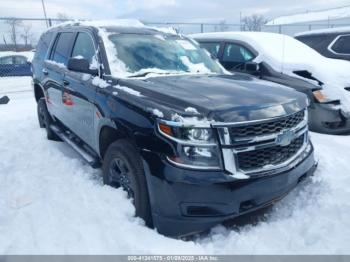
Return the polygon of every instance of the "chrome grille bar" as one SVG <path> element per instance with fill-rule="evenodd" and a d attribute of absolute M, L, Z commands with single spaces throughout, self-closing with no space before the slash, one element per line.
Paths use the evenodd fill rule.
<path fill-rule="evenodd" d="M 225 169 L 238 179 L 245 179 L 249 178 L 255 174 L 264 173 L 275 170 L 288 167 L 294 163 L 310 146 L 308 139 L 308 119 L 307 110 L 305 110 L 304 119 L 294 127 L 289 129 L 285 129 L 280 132 L 274 133 L 272 134 L 241 138 L 237 140 L 230 136 L 229 128 L 233 125 L 231 124 L 225 127 L 220 125 L 217 128 L 222 148 L 222 152 L 224 161 Z M 292 142 L 304 134 L 304 142 L 298 152 L 282 163 L 260 167 L 256 169 L 247 170 L 243 170 L 239 167 L 238 160 L 238 153 L 251 151 L 278 146 L 278 137 L 285 131 L 291 132 L 294 136 Z M 241 122 L 240 124 L 244 125 L 251 124 L 252 120 L 248 122 Z M 262 121 L 258 121 L 259 123 L 263 123 Z M 265 121 L 272 121 L 269 119 Z"/>

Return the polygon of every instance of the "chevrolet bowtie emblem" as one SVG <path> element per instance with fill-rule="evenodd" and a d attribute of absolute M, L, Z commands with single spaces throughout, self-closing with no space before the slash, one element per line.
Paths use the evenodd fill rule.
<path fill-rule="evenodd" d="M 278 135 L 276 139 L 276 143 L 281 146 L 286 146 L 290 144 L 294 139 L 295 137 L 295 133 L 291 130 L 284 130 L 279 134 Z"/>

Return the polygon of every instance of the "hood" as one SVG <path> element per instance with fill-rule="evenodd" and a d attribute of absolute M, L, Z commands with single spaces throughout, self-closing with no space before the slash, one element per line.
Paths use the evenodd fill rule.
<path fill-rule="evenodd" d="M 156 77 L 140 80 L 120 80 L 119 84 L 127 86 L 138 91 L 148 99 L 144 100 L 150 100 L 162 107 L 162 109 L 166 108 L 173 113 L 184 115 L 200 115 L 209 119 L 222 122 L 233 122 L 263 119 L 273 117 L 281 116 L 299 111 L 307 106 L 307 99 L 305 95 L 292 89 L 283 86 L 244 75 L 237 74 L 233 75 L 192 75 L 170 76 Z"/>

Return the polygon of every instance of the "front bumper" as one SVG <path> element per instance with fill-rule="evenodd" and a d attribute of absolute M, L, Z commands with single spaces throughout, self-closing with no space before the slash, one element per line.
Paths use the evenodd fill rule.
<path fill-rule="evenodd" d="M 350 117 L 343 114 L 340 110 L 334 109 L 327 104 L 314 103 L 309 109 L 309 129 L 314 132 L 333 135 L 350 135 Z"/>
<path fill-rule="evenodd" d="M 162 234 L 169 236 L 176 237 L 189 235 L 205 231 L 218 224 L 224 221 L 267 206 L 273 203 L 284 196 L 297 185 L 303 178 L 312 174 L 317 166 L 313 156 L 313 149 L 310 153 L 303 161 L 293 168 L 287 171 L 273 175 L 264 177 L 244 180 L 238 180 L 223 172 L 213 171 L 198 171 L 182 169 L 175 167 L 163 160 L 157 155 L 151 152 L 143 152 L 144 165 L 146 173 L 151 204 L 153 220 L 155 228 Z"/>

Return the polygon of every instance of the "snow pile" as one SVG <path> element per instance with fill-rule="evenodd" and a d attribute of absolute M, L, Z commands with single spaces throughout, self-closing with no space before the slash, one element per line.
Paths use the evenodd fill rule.
<path fill-rule="evenodd" d="M 214 38 L 228 38 L 245 42 L 251 45 L 260 54 L 253 60 L 258 63 L 265 61 L 277 71 L 296 77 L 300 77 L 293 72 L 296 71 L 305 70 L 310 72 L 317 79 L 324 83 L 324 92 L 329 99 L 341 99 L 342 103 L 342 109 L 347 112 L 350 112 L 350 93 L 343 88 L 350 87 L 350 64 L 348 61 L 326 58 L 308 46 L 297 40 L 291 37 L 284 35 L 272 33 L 252 32 L 226 32 L 224 33 L 212 33 L 193 35 L 194 38 L 203 38 L 207 39 Z M 311 83 L 318 84 L 315 81 L 309 80 Z M 306 78 L 301 79 L 307 80 Z"/>
<path fill-rule="evenodd" d="M 350 31 L 350 27 L 335 27 L 337 28 L 332 28 L 322 29 L 307 31 L 295 34 L 295 37 L 299 36 L 310 35 L 327 34 L 347 33 L 349 33 Z"/>
<path fill-rule="evenodd" d="M 32 81 L 32 77 L 26 76 L 22 77 L 0 77 L 0 98 L 2 95 L 6 95 L 11 93 L 22 92 L 32 91 L 32 87 L 31 83 Z"/>
<path fill-rule="evenodd" d="M 319 11 L 316 11 L 298 14 L 287 16 L 282 16 L 272 20 L 267 23 L 266 25 L 279 25 L 290 24 L 301 23 L 319 21 L 326 21 L 340 19 L 345 18 L 349 18 L 350 16 L 350 6 L 346 6 L 344 7 L 338 8 Z"/>
<path fill-rule="evenodd" d="M 141 93 L 135 90 L 125 86 L 116 85 L 114 86 L 113 87 L 119 90 L 123 90 L 122 91 L 132 95 L 141 97 L 142 96 Z"/>
<path fill-rule="evenodd" d="M 349 168 L 350 137 L 340 137 L 311 134 L 319 161 L 319 167 L 314 177 L 308 179 L 273 208 L 272 212 L 265 215 L 257 225 L 247 225 L 236 228 L 215 227 L 210 234 L 188 242 L 167 238 L 144 226 L 142 221 L 134 216 L 134 207 L 124 191 L 102 185 L 101 171 L 92 169 L 66 144 L 46 140 L 45 130 L 38 127 L 35 101 L 31 93 L 11 95 L 9 105 L 0 105 L 0 119 L 3 124 L 0 129 L 0 254 L 7 254 L 348 254 L 350 238 L 350 183 Z"/>
<path fill-rule="evenodd" d="M 189 69 L 190 73 L 197 74 L 199 73 L 204 74 L 213 74 L 213 72 L 209 69 L 206 67 L 204 63 L 195 64 L 190 61 L 188 57 L 184 56 L 180 57 L 180 58 L 183 64 Z"/>
<path fill-rule="evenodd" d="M 58 67 L 64 69 L 66 68 L 66 65 L 62 63 L 57 62 L 52 60 L 45 60 L 45 64 L 46 63 L 57 66 Z"/>
<path fill-rule="evenodd" d="M 185 112 L 191 113 L 194 114 L 199 114 L 199 113 L 196 108 L 191 107 L 187 107 L 185 110 Z"/>
<path fill-rule="evenodd" d="M 104 80 L 97 76 L 93 78 L 92 83 L 92 84 L 101 88 L 105 88 L 109 86 L 109 84 Z"/>
<path fill-rule="evenodd" d="M 154 115 L 160 118 L 163 118 L 164 116 L 163 112 L 162 112 L 158 109 L 153 109 L 152 111 L 153 115 Z"/>

